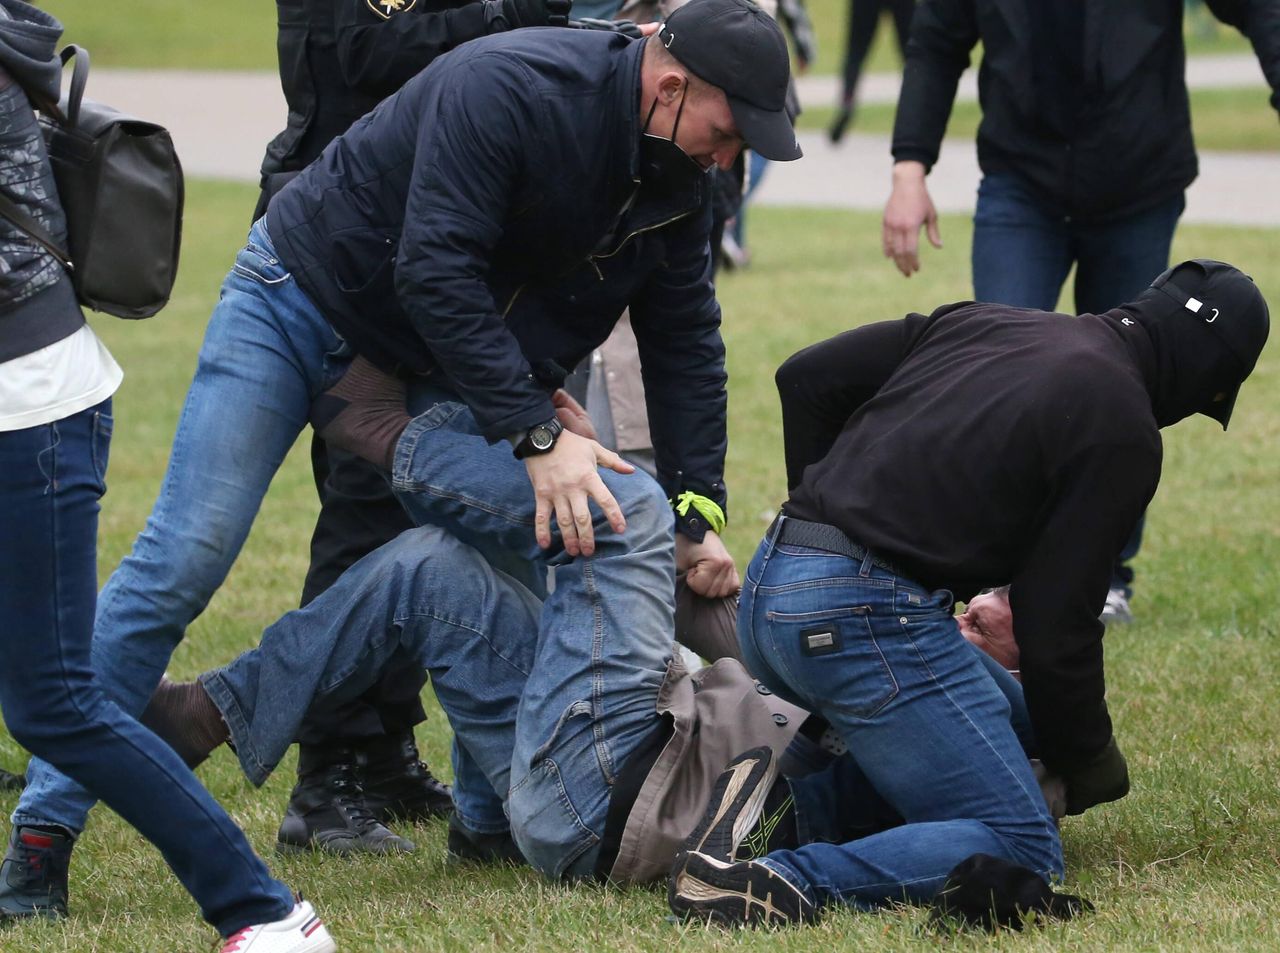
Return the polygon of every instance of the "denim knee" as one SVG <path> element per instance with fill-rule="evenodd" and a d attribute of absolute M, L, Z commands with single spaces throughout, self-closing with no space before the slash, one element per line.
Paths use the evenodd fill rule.
<path fill-rule="evenodd" d="M 674 519 L 671 506 L 659 484 L 647 475 L 641 472 L 625 475 L 602 471 L 605 483 L 623 512 L 628 526 L 624 534 L 632 551 L 672 545 L 674 529 Z M 607 531 L 597 538 L 603 540 L 613 534 L 607 530 L 607 521 L 600 517 L 599 522 Z"/>

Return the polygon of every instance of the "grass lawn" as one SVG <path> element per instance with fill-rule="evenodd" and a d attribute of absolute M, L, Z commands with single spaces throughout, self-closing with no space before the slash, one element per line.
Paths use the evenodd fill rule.
<path fill-rule="evenodd" d="M 171 0 L 64 0 L 48 5 L 66 26 L 66 39 L 86 46 L 100 65 L 200 69 L 275 69 L 275 7 L 271 0 L 226 0 L 205 4 L 176 4 Z M 812 70 L 820 75 L 839 71 L 844 53 L 848 0 L 806 0 L 819 42 L 819 57 Z M 1236 31 L 1210 20 L 1199 29 L 1188 29 L 1188 51 L 1192 53 L 1228 53 L 1249 51 L 1248 42 Z M 864 67 L 869 72 L 898 70 L 901 65 L 890 20 L 884 19 Z"/>
<path fill-rule="evenodd" d="M 1262 88 L 1192 89 L 1190 97 L 1195 144 L 1199 150 L 1276 152 L 1280 147 L 1280 130 L 1275 113 L 1268 101 L 1268 92 Z M 859 107 L 851 130 L 856 132 L 892 134 L 896 104 L 874 103 Z M 973 140 L 982 116 L 977 101 L 961 101 L 954 105 L 947 129 L 947 137 Z M 834 119 L 833 106 L 807 107 L 797 122 L 797 128 L 825 131 Z"/>
<path fill-rule="evenodd" d="M 443 823 L 411 830 L 421 849 L 403 859 L 277 858 L 270 850 L 293 775 L 291 761 L 259 792 L 242 780 L 228 751 L 219 753 L 199 773 L 281 875 L 312 898 L 346 951 L 569 950 L 858 950 L 1169 951 L 1274 950 L 1280 948 L 1280 844 L 1280 712 L 1276 705 L 1280 633 L 1275 597 L 1279 559 L 1280 358 L 1274 345 L 1245 389 L 1229 435 L 1200 417 L 1168 433 L 1165 478 L 1151 513 L 1139 568 L 1138 622 L 1108 638 L 1109 697 L 1135 785 L 1130 798 L 1067 821 L 1064 831 L 1070 885 L 1097 903 L 1098 913 L 1073 924 L 996 937 L 941 938 L 929 932 L 919 910 L 831 914 L 816 928 L 779 933 L 731 934 L 668 924 L 664 896 L 658 891 L 555 888 L 524 872 L 445 869 Z M 877 215 L 759 209 L 751 219 L 756 265 L 721 282 L 731 374 L 730 547 L 744 563 L 782 495 L 784 479 L 772 369 L 796 348 L 849 326 L 939 304 L 967 294 L 967 220 L 947 221 L 948 251 L 926 254 L 924 271 L 906 282 L 877 253 Z M 146 324 L 94 319 L 128 375 L 116 401 L 116 436 L 99 542 L 103 578 L 127 551 L 155 496 L 205 320 L 243 233 L 255 192 L 248 187 L 194 182 L 190 187 L 182 279 L 170 309 Z M 26 925 L 0 933 L 0 951 L 194 951 L 206 949 L 213 938 L 154 850 L 108 811 L 98 810 L 72 865 L 72 920 L 60 926 Z M 255 643 L 263 626 L 296 603 L 316 504 L 302 440 L 273 484 L 263 512 L 232 575 L 173 659 L 173 674 L 187 678 Z M 1175 255 L 1224 257 L 1249 269 L 1273 300 L 1280 301 L 1276 232 L 1188 227 L 1180 231 Z M 448 729 L 437 713 L 420 732 L 427 760 L 446 774 Z M 18 749 L 0 732 L 0 765 L 20 765 Z M 4 795 L 0 807 L 7 815 L 16 797 Z"/>

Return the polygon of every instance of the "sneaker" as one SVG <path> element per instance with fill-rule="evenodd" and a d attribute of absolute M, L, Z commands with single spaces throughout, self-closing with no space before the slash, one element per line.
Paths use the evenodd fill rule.
<path fill-rule="evenodd" d="M 757 861 L 727 862 L 699 853 L 683 853 L 678 857 L 668 884 L 668 901 L 673 912 L 683 919 L 699 919 L 725 926 L 788 926 L 810 921 L 816 917 L 816 908 L 795 886 L 770 868 Z"/>
<path fill-rule="evenodd" d="M 1100 620 L 1104 625 L 1119 624 L 1127 624 L 1133 622 L 1133 617 L 1126 592 L 1121 588 L 1112 588 L 1108 592 Z"/>
<path fill-rule="evenodd" d="M 349 748 L 325 753 L 342 755 L 341 759 L 328 764 L 310 765 L 309 750 L 305 749 L 299 761 L 299 776 L 277 836 L 277 849 L 284 853 L 317 850 L 339 854 L 366 853 L 382 854 L 411 852 L 417 848 L 413 842 L 396 834 L 380 822 L 368 805 L 358 778 L 354 755 Z"/>
<path fill-rule="evenodd" d="M 0 791 L 20 791 L 25 787 L 26 781 L 24 776 L 16 774 L 0 769 Z"/>
<path fill-rule="evenodd" d="M 0 919 L 39 917 L 55 920 L 67 917 L 68 871 L 74 839 L 69 832 L 57 833 L 45 829 L 20 826 L 13 828 L 8 849 L 0 868 Z"/>
<path fill-rule="evenodd" d="M 704 815 L 683 846 L 682 851 L 695 852 L 722 861 L 732 861 L 738 848 L 757 825 L 776 776 L 777 769 L 770 748 L 763 746 L 748 750 L 730 763 L 717 779 Z"/>
<path fill-rule="evenodd" d="M 496 834 L 482 834 L 466 828 L 455 814 L 450 816 L 448 826 L 446 863 L 451 865 L 462 864 L 499 865 L 504 864 L 518 866 L 526 864 L 524 856 L 516 845 L 509 831 Z"/>
<path fill-rule="evenodd" d="M 380 822 L 404 821 L 415 822 L 444 816 L 452 812 L 453 804 L 450 786 L 438 780 L 421 759 L 413 736 L 411 732 L 366 743 L 359 748 L 357 754 L 361 770 L 361 781 L 366 802 Z"/>
<path fill-rule="evenodd" d="M 275 922 L 248 926 L 229 937 L 221 948 L 221 953 L 335 953 L 337 948 L 329 933 L 309 902 L 300 898 L 288 917 Z"/>

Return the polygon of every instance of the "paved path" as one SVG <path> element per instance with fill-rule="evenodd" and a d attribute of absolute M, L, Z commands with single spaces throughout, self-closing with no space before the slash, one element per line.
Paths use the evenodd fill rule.
<path fill-rule="evenodd" d="M 286 108 L 274 73 L 253 72 L 148 71 L 96 69 L 88 88 L 92 97 L 169 126 L 189 176 L 256 181 L 264 144 L 281 129 Z M 797 163 L 773 164 L 757 196 L 765 204 L 880 211 L 888 194 L 890 164 L 888 136 L 851 133 L 837 150 L 819 132 L 800 135 L 806 158 Z M 1280 154 L 1201 152 L 1201 175 L 1189 191 L 1185 221 L 1280 227 Z M 939 165 L 930 177 L 930 189 L 940 211 L 971 212 L 979 174 L 973 142 L 957 138 L 946 141 Z M 1198 57 L 1188 62 L 1188 82 L 1196 88 L 1256 86 L 1264 88 L 1261 71 L 1252 56 Z M 834 77 L 802 77 L 800 85 L 802 100 L 813 106 L 833 103 L 837 94 Z M 897 76 L 875 73 L 864 78 L 863 102 L 893 102 L 897 91 Z M 959 95 L 974 97 L 971 70 Z M 1260 95 L 1258 109 L 1269 109 Z"/>

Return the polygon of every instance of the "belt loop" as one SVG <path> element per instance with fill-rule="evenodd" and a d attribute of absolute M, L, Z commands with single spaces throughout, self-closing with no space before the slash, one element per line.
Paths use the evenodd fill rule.
<path fill-rule="evenodd" d="M 861 563 L 859 574 L 862 577 L 868 577 L 874 564 L 874 556 L 871 550 L 867 549 Z"/>
<path fill-rule="evenodd" d="M 787 518 L 780 510 L 767 532 L 765 537 L 766 549 L 765 554 L 767 558 L 772 555 L 773 550 L 777 544 L 777 541 L 781 534 L 783 525 Z"/>

